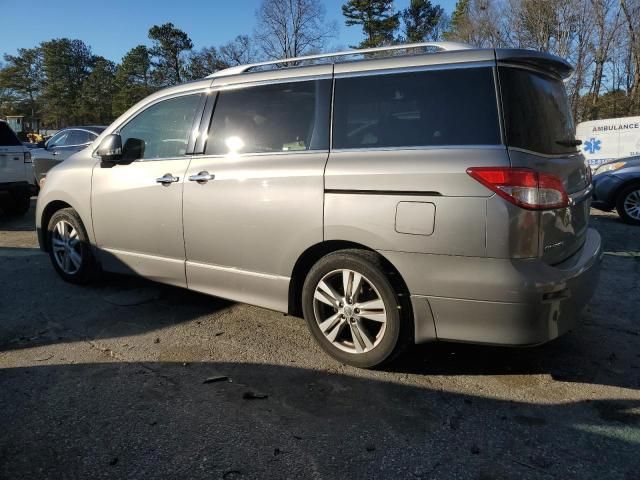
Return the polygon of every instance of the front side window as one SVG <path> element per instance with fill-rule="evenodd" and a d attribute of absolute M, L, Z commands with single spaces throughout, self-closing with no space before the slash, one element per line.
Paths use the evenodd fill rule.
<path fill-rule="evenodd" d="M 569 103 L 563 83 L 560 79 L 532 71 L 508 67 L 499 67 L 499 73 L 507 141 L 507 145 L 546 154 L 576 153 L 575 130 Z"/>
<path fill-rule="evenodd" d="M 205 154 L 214 155 L 224 155 L 232 153 L 257 153 L 320 150 L 328 149 L 328 136 L 331 80 L 314 80 L 256 86 L 222 91 L 218 95 Z"/>
<path fill-rule="evenodd" d="M 151 106 L 135 117 L 119 130 L 123 146 L 123 156 L 132 160 L 141 159 L 171 158 L 185 155 L 194 120 L 200 100 L 200 94 L 176 97 L 159 102 Z"/>
<path fill-rule="evenodd" d="M 492 68 L 478 67 L 364 76 L 337 79 L 335 85 L 333 147 L 337 149 L 466 145 L 495 145 L 501 143 L 495 90 Z"/>
<path fill-rule="evenodd" d="M 59 132 L 50 139 L 47 143 L 47 148 L 59 147 L 67 145 L 70 133 L 70 130 L 65 130 L 60 132 Z"/>

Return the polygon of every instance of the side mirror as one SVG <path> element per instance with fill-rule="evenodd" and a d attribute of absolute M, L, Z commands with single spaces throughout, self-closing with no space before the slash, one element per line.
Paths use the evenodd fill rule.
<path fill-rule="evenodd" d="M 122 153 L 122 140 L 119 134 L 109 134 L 101 142 L 96 151 L 96 154 L 100 157 L 103 162 L 112 163 L 116 164 L 121 162 L 123 156 Z"/>

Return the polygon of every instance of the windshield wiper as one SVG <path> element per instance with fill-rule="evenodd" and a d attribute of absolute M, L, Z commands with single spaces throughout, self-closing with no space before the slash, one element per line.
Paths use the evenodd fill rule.
<path fill-rule="evenodd" d="M 564 140 L 557 140 L 554 142 L 562 146 L 569 147 L 576 147 L 582 144 L 582 140 L 572 139 L 568 139 Z"/>

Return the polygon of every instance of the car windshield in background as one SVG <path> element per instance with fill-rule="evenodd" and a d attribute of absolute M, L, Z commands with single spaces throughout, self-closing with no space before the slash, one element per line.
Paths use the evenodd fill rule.
<path fill-rule="evenodd" d="M 575 130 L 565 89 L 561 80 L 528 70 L 501 67 L 499 71 L 507 142 L 509 146 L 546 154 L 576 153 Z"/>
<path fill-rule="evenodd" d="M 6 123 L 0 122 L 0 146 L 20 146 L 23 144 L 19 140 L 15 134 L 11 129 Z"/>

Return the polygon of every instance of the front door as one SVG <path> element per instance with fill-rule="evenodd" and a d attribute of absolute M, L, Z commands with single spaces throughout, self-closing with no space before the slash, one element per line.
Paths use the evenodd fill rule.
<path fill-rule="evenodd" d="M 219 91 L 204 155 L 192 157 L 184 187 L 184 222 L 187 281 L 191 289 L 282 311 L 287 311 L 289 281 L 293 267 L 300 254 L 308 247 L 322 241 L 324 183 L 323 174 L 328 155 L 328 136 L 331 79 L 240 86 Z"/>
<path fill-rule="evenodd" d="M 200 94 L 190 94 L 167 99 L 151 105 L 119 129 L 123 145 L 123 155 L 136 159 L 129 164 L 112 166 L 99 163 L 94 167 L 92 185 L 92 212 L 94 232 L 101 262 L 106 270 L 128 273 L 133 272 L 160 282 L 186 287 L 184 264 L 185 256 L 182 223 L 182 196 L 183 184 L 190 157 L 187 153 L 189 138 L 199 106 Z"/>

